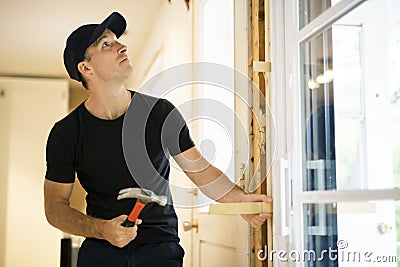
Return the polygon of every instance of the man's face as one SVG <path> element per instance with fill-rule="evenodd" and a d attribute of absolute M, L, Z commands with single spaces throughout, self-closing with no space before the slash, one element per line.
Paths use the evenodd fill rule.
<path fill-rule="evenodd" d="M 124 81 L 132 75 L 132 71 L 133 69 L 127 53 L 127 46 L 124 45 L 118 42 L 114 33 L 107 29 L 87 50 L 85 54 L 88 58 L 85 60 L 92 71 L 91 79 L 99 79 L 104 81 L 119 80 Z"/>

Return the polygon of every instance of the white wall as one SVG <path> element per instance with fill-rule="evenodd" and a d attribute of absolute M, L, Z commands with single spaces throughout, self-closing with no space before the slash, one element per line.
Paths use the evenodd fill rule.
<path fill-rule="evenodd" d="M 163 5 L 154 22 L 152 31 L 151 31 L 147 40 L 136 40 L 139 42 L 144 42 L 145 44 L 139 58 L 134 58 L 132 59 L 135 70 L 134 78 L 126 85 L 129 87 L 138 90 L 157 53 L 160 53 L 161 63 L 162 69 L 163 69 L 180 64 L 190 62 L 192 59 L 192 10 L 188 11 L 183 1 L 172 1 L 170 5 L 167 0 L 162 3 Z M 137 23 L 139 22 L 131 21 L 128 23 Z"/>

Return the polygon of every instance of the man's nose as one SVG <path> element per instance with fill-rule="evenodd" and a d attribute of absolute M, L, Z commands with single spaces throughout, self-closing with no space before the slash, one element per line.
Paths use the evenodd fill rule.
<path fill-rule="evenodd" d="M 118 54 L 120 54 L 127 53 L 127 49 L 128 50 L 126 45 L 120 44 L 119 43 L 120 47 L 118 49 Z"/>

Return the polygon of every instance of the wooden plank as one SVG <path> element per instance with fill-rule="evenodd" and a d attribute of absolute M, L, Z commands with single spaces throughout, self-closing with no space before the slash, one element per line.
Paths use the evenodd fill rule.
<path fill-rule="evenodd" d="M 256 214 L 265 212 L 268 213 L 272 213 L 272 203 L 258 202 L 249 202 L 247 203 L 225 203 L 211 204 L 210 207 L 209 214 L 215 215 L 232 214 Z"/>

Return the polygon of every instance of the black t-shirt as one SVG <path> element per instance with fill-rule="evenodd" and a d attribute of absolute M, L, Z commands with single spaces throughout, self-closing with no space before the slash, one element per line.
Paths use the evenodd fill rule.
<path fill-rule="evenodd" d="M 129 214 L 136 200 L 132 199 L 117 200 L 118 193 L 122 188 L 139 187 L 132 177 L 124 157 L 122 141 L 122 131 L 125 114 L 113 120 L 103 120 L 92 115 L 82 103 L 72 112 L 53 126 L 48 138 L 46 150 L 46 156 L 47 166 L 46 179 L 62 183 L 73 183 L 75 179 L 75 172 L 86 193 L 86 214 L 98 218 L 111 219 L 122 214 Z M 162 126 L 168 115 L 173 111 L 179 115 L 179 121 L 184 121 L 181 115 L 176 110 L 173 104 L 164 99 L 160 99 L 136 92 L 131 92 L 136 104 L 146 105 L 153 103 L 146 125 L 146 149 L 154 167 L 164 179 L 168 180 L 170 171 L 169 154 L 175 155 L 194 146 L 185 123 L 179 132 L 179 152 L 175 148 L 166 153 L 163 149 L 161 144 Z M 177 230 L 177 217 L 173 206 L 168 204 L 164 208 L 154 203 L 148 203 L 139 216 L 143 221 L 139 228 L 135 242 L 154 242 L 179 240 Z"/>

